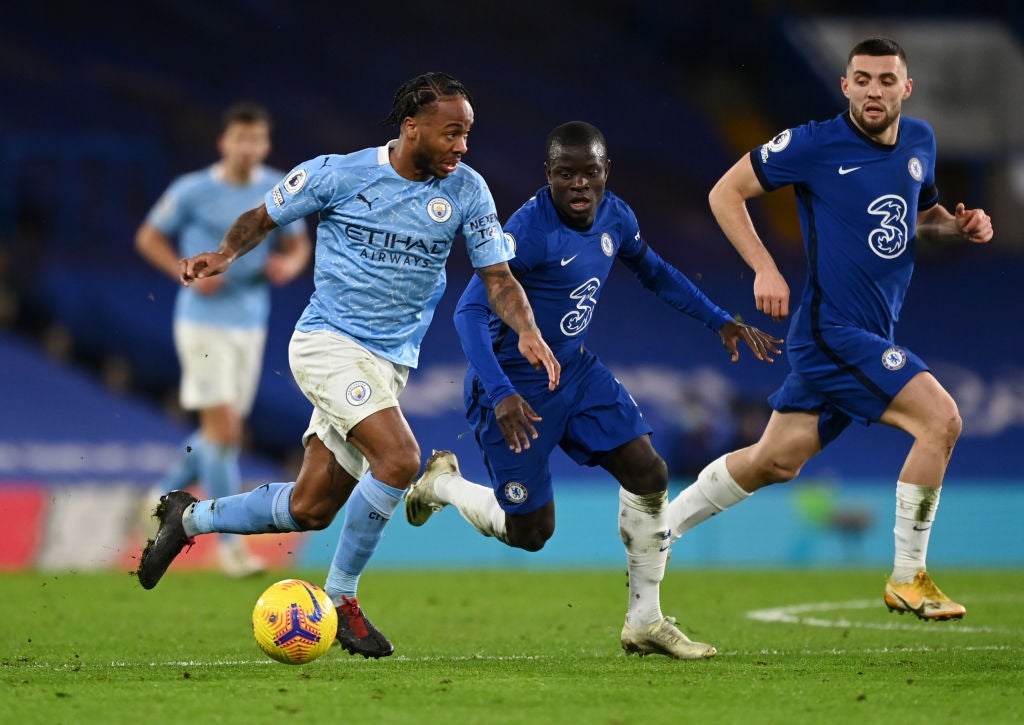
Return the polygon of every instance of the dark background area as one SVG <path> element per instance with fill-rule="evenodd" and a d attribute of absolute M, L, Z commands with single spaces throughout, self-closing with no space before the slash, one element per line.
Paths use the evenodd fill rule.
<path fill-rule="evenodd" d="M 606 132 L 614 165 L 609 186 L 633 205 L 649 242 L 725 307 L 752 317 L 751 278 L 707 211 L 706 195 L 717 178 L 743 153 L 785 127 L 834 115 L 844 108 L 784 32 L 788 22 L 806 15 L 852 14 L 842 2 L 737 2 L 441 3 L 335 3 L 232 0 L 216 3 L 45 3 L 5 8 L 0 37 L 0 326 L 92 371 L 112 386 L 158 401 L 176 415 L 177 366 L 170 335 L 174 285 L 137 258 L 132 245 L 135 229 L 172 177 L 212 163 L 222 108 L 241 98 L 263 102 L 275 117 L 273 164 L 283 170 L 320 153 L 342 153 L 385 142 L 394 132 L 379 126 L 401 81 L 426 70 L 445 70 L 460 78 L 473 93 L 476 118 L 466 162 L 486 177 L 504 218 L 543 184 L 543 141 L 550 128 L 571 118 L 592 121 Z M 1019 367 L 1024 344 L 1001 333 L 997 320 L 1021 309 L 1014 282 L 1024 269 L 1020 231 L 996 218 L 998 245 L 923 253 L 901 329 L 918 353 L 947 355 L 984 373 Z M 612 363 L 634 364 L 653 359 L 668 365 L 725 364 L 713 339 L 700 338 L 699 326 L 682 327 L 702 348 L 661 330 L 666 309 L 618 270 L 591 335 L 596 350 Z M 312 288 L 310 275 L 276 292 L 265 376 L 251 426 L 254 447 L 276 456 L 294 453 L 309 407 L 293 387 L 285 356 L 286 339 Z M 785 190 L 753 208 L 756 221 L 798 294 L 803 262 L 791 192 Z M 944 202 L 986 206 L 993 197 L 993 159 L 957 157 L 941 161 L 938 174 Z M 449 263 L 449 290 L 423 351 L 423 364 L 461 359 L 447 315 L 471 270 L 457 247 Z M 887 19 L 958 19 L 965 8 L 958 2 L 915 4 L 858 3 L 857 14 L 878 19 L 878 32 L 885 33 Z M 1022 2 L 973 4 L 970 17 L 999 20 L 1019 39 L 1024 29 Z M 778 367 L 731 374 L 758 406 L 785 372 Z M 786 328 L 749 320 L 783 336 Z M 941 84 L 944 79 L 921 77 L 919 83 Z"/>

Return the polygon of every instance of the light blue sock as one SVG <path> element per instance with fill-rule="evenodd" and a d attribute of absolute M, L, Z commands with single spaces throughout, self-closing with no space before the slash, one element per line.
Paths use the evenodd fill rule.
<path fill-rule="evenodd" d="M 359 578 L 378 545 L 385 526 L 402 500 L 405 491 L 380 482 L 367 472 L 358 482 L 345 507 L 344 525 L 324 589 L 336 606 L 340 606 L 342 595 L 351 598 L 356 596 Z"/>
<path fill-rule="evenodd" d="M 301 530 L 290 514 L 290 499 L 296 483 L 266 483 L 249 492 L 221 498 L 197 502 L 187 509 L 182 517 L 185 533 L 189 536 L 213 532 L 247 534 L 290 532 Z"/>
<path fill-rule="evenodd" d="M 203 445 L 197 449 L 199 453 L 199 479 L 203 484 L 210 498 L 219 500 L 240 493 L 242 489 L 240 467 L 239 463 L 240 447 L 236 445 L 222 445 L 204 439 Z M 236 537 L 231 535 L 224 535 L 221 540 L 228 541 Z"/>
<path fill-rule="evenodd" d="M 195 430 L 183 443 L 183 450 L 174 465 L 165 475 L 158 485 L 163 493 L 186 488 L 199 478 L 199 463 L 202 448 L 205 444 L 199 430 Z"/>

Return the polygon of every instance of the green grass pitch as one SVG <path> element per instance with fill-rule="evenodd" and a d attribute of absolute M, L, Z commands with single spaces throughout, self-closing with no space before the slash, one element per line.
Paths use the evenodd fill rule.
<path fill-rule="evenodd" d="M 969 609 L 962 622 L 925 623 L 888 613 L 881 600 L 884 571 L 700 571 L 671 567 L 662 590 L 663 607 L 692 638 L 717 645 L 719 656 L 707 661 L 676 661 L 661 657 L 625 657 L 617 643 L 627 595 L 622 571 L 366 572 L 359 597 L 372 621 L 395 642 L 396 655 L 379 661 L 353 657 L 335 647 L 321 659 L 304 666 L 282 666 L 261 654 L 251 636 L 250 614 L 258 594 L 274 580 L 298 575 L 321 584 L 322 572 L 280 572 L 246 580 L 228 580 L 215 573 L 169 573 L 157 588 L 146 593 L 128 574 L 0 573 L 0 723 L 279 723 L 287 721 L 371 723 L 900 723 L 999 723 L 1024 721 L 1024 571 L 933 571 L 939 586 Z"/>

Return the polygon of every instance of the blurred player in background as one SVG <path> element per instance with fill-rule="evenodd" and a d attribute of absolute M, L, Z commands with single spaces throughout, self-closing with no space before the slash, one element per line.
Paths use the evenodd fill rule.
<path fill-rule="evenodd" d="M 560 367 L 536 326 L 527 298 L 507 267 L 514 252 L 502 232 L 490 192 L 482 178 L 462 162 L 474 116 L 469 93 L 460 82 L 445 73 L 428 73 L 413 78 L 398 89 L 387 122 L 401 128 L 398 140 L 345 155 L 324 155 L 297 166 L 265 196 L 264 203 L 240 216 L 220 244 L 219 251 L 195 255 L 180 262 L 181 281 L 189 286 L 225 272 L 277 227 L 315 213 L 319 216 L 314 274 L 316 289 L 293 334 L 288 353 L 296 382 L 315 407 L 305 436 L 305 460 L 295 483 L 268 483 L 247 494 L 199 502 L 186 492 L 174 491 L 164 497 L 156 513 L 162 526 L 143 554 L 137 574 L 143 587 L 153 588 L 176 555 L 198 534 L 216 532 L 255 533 L 318 530 L 327 527 L 344 504 L 346 518 L 325 587 L 339 611 L 338 641 L 351 653 L 377 658 L 392 654 L 393 646 L 363 614 L 356 596 L 359 577 L 375 550 L 385 526 L 421 467 L 420 449 L 397 402 L 445 285 L 445 264 L 457 235 L 464 236 L 470 259 L 500 317 L 519 334 L 519 352 L 556 387 Z"/>
<path fill-rule="evenodd" d="M 905 431 L 915 439 L 896 483 L 895 564 L 884 590 L 884 602 L 891 610 L 929 620 L 962 618 L 966 610 L 939 590 L 926 570 L 926 553 L 945 471 L 962 424 L 955 402 L 920 358 L 894 341 L 894 328 L 912 275 L 915 241 L 985 243 L 994 235 L 987 213 L 958 204 L 952 214 L 939 204 L 935 178 L 936 141 L 928 123 L 901 115 L 901 106 L 913 91 L 903 48 L 891 39 L 867 38 L 852 49 L 841 85 L 850 107 L 836 118 L 787 130 L 739 160 L 709 193 L 712 211 L 727 237 L 753 271 L 756 307 L 778 322 L 789 314 L 790 289 L 757 234 L 746 207 L 746 200 L 789 184 L 795 187 L 808 262 L 803 298 L 792 319 L 787 343 L 791 372 L 769 401 L 774 411 L 758 443 L 716 459 L 668 507 L 673 541 L 707 518 L 743 500 L 759 488 L 795 478 L 805 463 L 854 421 L 865 425 L 877 422 Z"/>
<path fill-rule="evenodd" d="M 239 459 L 244 420 L 251 410 L 260 377 L 270 302 L 270 284 L 283 285 L 294 279 L 307 266 L 312 248 L 303 219 L 273 231 L 269 243 L 238 263 L 229 274 L 208 278 L 178 290 L 174 314 L 174 338 L 181 369 L 180 400 L 183 409 L 198 412 L 199 428 L 186 440 L 180 459 L 152 494 L 153 504 L 160 495 L 201 481 L 207 493 L 215 498 L 242 492 Z M 178 260 L 215 247 L 238 215 L 259 203 L 283 172 L 262 165 L 271 149 L 271 119 L 266 109 L 252 103 L 239 103 L 225 110 L 217 144 L 221 160 L 209 167 L 177 178 L 157 202 L 136 234 L 136 249 L 153 266 L 178 281 Z M 240 536 L 221 535 L 218 549 L 223 570 L 229 575 L 242 576 L 263 570 L 263 563 L 247 551 Z"/>
<path fill-rule="evenodd" d="M 630 600 L 620 641 L 627 653 L 657 653 L 684 659 L 709 658 L 717 652 L 713 646 L 689 640 L 661 610 L 659 591 L 668 555 L 666 515 L 668 467 L 650 443 L 651 430 L 627 391 L 597 357 L 584 347 L 586 334 L 615 259 L 622 261 L 647 288 L 677 309 L 697 319 L 717 333 L 734 362 L 739 358 L 737 344 L 742 339 L 760 360 L 771 361 L 780 341 L 741 323 L 712 303 L 688 278 L 657 255 L 644 241 L 632 208 L 606 188 L 610 165 L 604 134 L 590 123 L 575 121 L 557 127 L 548 135 L 544 167 L 548 182 L 504 226 L 515 242 L 516 256 L 509 265 L 525 289 L 544 337 L 551 343 L 562 368 L 561 386 L 552 393 L 543 377 L 517 355 L 517 336 L 492 312 L 479 279 L 472 280 L 458 303 L 454 321 L 469 362 L 465 390 L 466 414 L 491 476 L 490 487 L 469 482 L 461 476 L 456 458 L 450 451 L 435 452 L 405 500 L 406 518 L 416 527 L 450 503 L 481 533 L 527 551 L 539 551 L 555 530 L 555 510 L 549 459 L 558 445 L 579 464 L 604 467 L 620 484 L 619 528 L 627 553 Z"/>

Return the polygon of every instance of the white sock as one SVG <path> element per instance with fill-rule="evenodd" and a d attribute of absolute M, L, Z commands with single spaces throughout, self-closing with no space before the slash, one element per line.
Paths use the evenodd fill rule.
<path fill-rule="evenodd" d="M 705 467 L 698 476 L 695 482 L 685 489 L 668 505 L 666 519 L 670 532 L 670 540 L 674 542 L 687 531 L 714 515 L 747 498 L 752 494 L 742 489 L 729 472 L 726 463 L 726 456 L 723 455 Z"/>
<path fill-rule="evenodd" d="M 930 532 L 939 502 L 941 489 L 898 481 L 896 495 L 896 514 L 894 531 L 895 539 L 895 553 L 892 580 L 897 584 L 910 582 L 918 572 L 926 570 L 926 558 Z"/>
<path fill-rule="evenodd" d="M 664 576 L 669 550 L 668 532 L 665 521 L 667 492 L 639 496 L 620 488 L 619 527 L 620 536 L 626 548 L 628 571 L 629 603 L 626 620 L 633 627 L 643 626 L 660 621 L 663 617 L 660 606 L 660 584 Z"/>
<path fill-rule="evenodd" d="M 455 506 L 465 520 L 485 536 L 493 537 L 507 544 L 508 540 L 504 510 L 500 507 L 491 488 L 474 483 L 455 473 L 444 473 L 437 477 L 434 484 L 435 495 L 441 502 Z"/>

